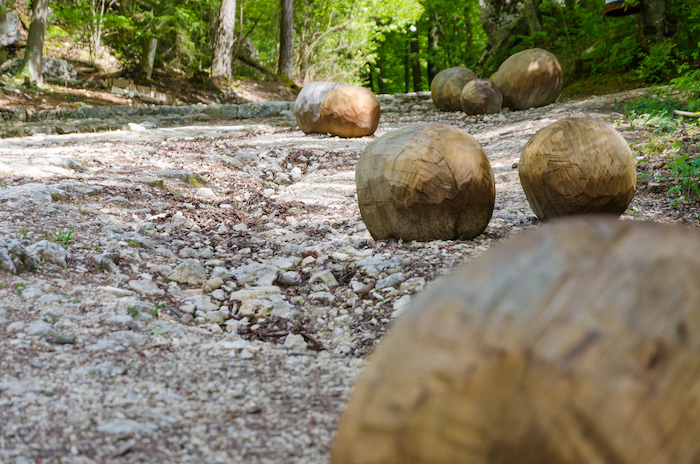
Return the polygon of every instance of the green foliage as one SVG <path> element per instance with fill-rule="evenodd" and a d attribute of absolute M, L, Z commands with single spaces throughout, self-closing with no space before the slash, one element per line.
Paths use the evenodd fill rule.
<path fill-rule="evenodd" d="M 73 234 L 75 230 L 74 228 L 71 228 L 67 230 L 54 231 L 50 231 L 46 232 L 46 238 L 47 240 L 59 243 L 69 243 L 73 241 Z"/>
<path fill-rule="evenodd" d="M 639 77 L 646 82 L 655 83 L 665 80 L 675 73 L 675 67 L 676 60 L 674 57 L 674 50 L 676 46 L 671 40 L 666 40 L 652 46 L 649 53 L 643 59 L 637 70 Z"/>
<path fill-rule="evenodd" d="M 692 157 L 686 154 L 672 158 L 672 160 L 666 164 L 671 170 L 671 176 L 676 180 L 677 184 L 669 189 L 667 192 L 675 197 L 670 202 L 671 206 L 677 206 L 681 203 L 695 201 L 700 199 L 700 159 L 697 155 Z"/>

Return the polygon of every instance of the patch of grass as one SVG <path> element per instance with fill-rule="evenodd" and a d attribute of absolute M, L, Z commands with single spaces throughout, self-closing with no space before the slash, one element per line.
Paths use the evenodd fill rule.
<path fill-rule="evenodd" d="M 15 292 L 18 294 L 16 295 L 21 295 L 28 285 L 26 282 L 19 282 L 21 283 L 16 283 L 14 286 Z"/>
<path fill-rule="evenodd" d="M 683 203 L 695 201 L 700 199 L 700 157 L 683 154 L 672 159 L 667 165 L 671 170 L 671 176 L 676 180 L 677 184 L 669 189 L 667 192 L 675 197 L 670 200 L 671 207 L 676 207 Z"/>
<path fill-rule="evenodd" d="M 46 239 L 58 243 L 69 243 L 73 241 L 73 234 L 75 230 L 74 228 L 71 228 L 67 230 L 55 231 L 50 231 L 46 232 Z"/>

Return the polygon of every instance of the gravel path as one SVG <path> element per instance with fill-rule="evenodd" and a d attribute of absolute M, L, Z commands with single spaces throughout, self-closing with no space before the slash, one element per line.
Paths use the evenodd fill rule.
<path fill-rule="evenodd" d="M 126 463 L 185 462 L 208 463 L 326 463 L 333 435 L 346 400 L 366 358 L 396 315 L 436 277 L 475 257 L 497 243 L 538 223 L 523 195 L 515 166 L 522 146 L 539 129 L 563 117 L 585 116 L 613 121 L 622 117 L 613 112 L 613 102 L 634 97 L 638 91 L 585 100 L 557 103 L 540 109 L 482 117 L 440 113 L 384 115 L 376 136 L 395 128 L 437 121 L 466 129 L 480 141 L 492 163 L 497 183 L 497 204 L 487 231 L 472 241 L 373 242 L 361 220 L 355 198 L 354 163 L 373 137 L 350 139 L 305 135 L 292 128 L 265 120 L 242 124 L 214 124 L 141 131 L 7 139 L 0 142 L 0 261 L 7 263 L 0 277 L 0 463 Z M 668 208 L 667 198 L 642 188 L 623 219 L 697 223 L 697 216 Z M 623 132 L 630 141 L 641 134 Z"/>

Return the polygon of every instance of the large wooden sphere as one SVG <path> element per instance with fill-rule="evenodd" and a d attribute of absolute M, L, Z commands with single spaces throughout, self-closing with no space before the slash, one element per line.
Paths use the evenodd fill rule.
<path fill-rule="evenodd" d="M 609 125 L 601 121 L 585 118 L 559 120 L 537 132 L 522 149 L 519 165 L 520 180 L 529 203 L 536 215 L 543 220 L 558 216 L 589 213 L 607 213 L 619 215 L 624 213 L 635 194 L 637 176 L 634 157 L 625 139 Z"/>
<path fill-rule="evenodd" d="M 481 234 L 487 226 L 493 211 L 495 199 L 495 181 L 488 159 L 480 144 L 467 132 L 447 125 L 430 124 L 418 127 L 408 127 L 387 133 L 370 144 L 359 158 L 356 167 L 356 187 L 361 216 L 373 238 L 377 240 L 389 238 L 426 241 L 437 239 L 469 239 Z"/>
<path fill-rule="evenodd" d="M 433 79 L 431 83 L 431 94 L 433 102 L 438 109 L 444 111 L 458 111 L 462 110 L 461 101 L 461 95 L 463 87 L 470 81 L 477 78 L 476 74 L 467 68 L 463 67 L 452 67 L 440 71 Z"/>
<path fill-rule="evenodd" d="M 561 91 L 563 80 L 563 73 L 560 65 L 555 55 L 543 49 L 529 49 L 517 53 L 509 57 L 500 67 L 492 79 L 499 88 L 503 96 L 503 105 L 513 110 L 520 110 L 547 105 L 555 101 Z"/>
<path fill-rule="evenodd" d="M 294 111 L 298 127 L 306 134 L 317 133 L 327 133 L 320 119 L 320 106 L 327 93 L 331 90 L 344 84 L 334 82 L 316 81 L 308 84 L 301 90 L 296 99 Z"/>
<path fill-rule="evenodd" d="M 344 137 L 359 137 L 371 135 L 377 130 L 381 111 L 379 101 L 371 90 L 363 87 L 346 85 L 332 89 L 326 95 L 320 107 L 320 117 L 325 130 L 333 135 Z"/>
<path fill-rule="evenodd" d="M 400 316 L 377 348 L 356 387 L 338 431 L 331 464 L 640 464 L 696 464 L 700 455 L 700 277 L 700 231 L 677 226 L 578 217 L 542 226 L 485 253 L 424 294 Z"/>
<path fill-rule="evenodd" d="M 503 99 L 500 91 L 496 85 L 489 80 L 483 79 L 475 79 L 468 82 L 464 87 L 461 94 L 461 105 L 462 109 L 465 113 L 470 115 L 495 113 L 500 111 Z"/>

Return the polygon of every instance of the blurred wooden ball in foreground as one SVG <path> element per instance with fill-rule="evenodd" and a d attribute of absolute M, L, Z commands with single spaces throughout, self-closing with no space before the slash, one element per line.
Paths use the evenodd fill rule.
<path fill-rule="evenodd" d="M 655 463 L 660 464 L 695 464 L 700 456 L 700 318 L 700 231 L 683 227 L 580 216 L 547 224 L 488 251 L 419 297 L 397 320 L 375 351 L 352 396 L 337 433 L 331 464 L 513 464 Z"/>
<path fill-rule="evenodd" d="M 511 56 L 501 64 L 497 72 L 492 78 L 493 82 L 498 86 L 503 96 L 503 105 L 513 110 L 520 110 L 547 105 L 554 102 L 559 95 L 563 82 L 563 73 L 560 65 L 555 55 L 545 50 L 536 48 L 522 51 Z"/>
<path fill-rule="evenodd" d="M 483 79 L 475 79 L 468 82 L 464 87 L 461 94 L 461 107 L 464 112 L 471 115 L 496 113 L 501 110 L 503 98 L 500 91 L 496 85 L 489 80 Z"/>
<path fill-rule="evenodd" d="M 327 133 L 320 119 L 320 107 L 323 100 L 329 91 L 344 84 L 334 82 L 320 81 L 316 81 L 305 85 L 296 98 L 294 111 L 297 124 L 302 131 L 306 134 L 317 133 Z"/>
<path fill-rule="evenodd" d="M 632 152 L 624 138 L 610 126 L 602 121 L 585 118 L 572 118 L 558 121 L 537 132 L 528 142 L 522 150 L 518 167 L 521 183 L 531 207 L 538 217 L 543 220 L 557 216 L 590 213 L 607 213 L 619 215 L 623 214 L 634 197 L 637 177 L 635 161 Z"/>
<path fill-rule="evenodd" d="M 482 233 L 490 221 L 495 201 L 495 187 L 494 176 L 487 157 L 480 144 L 468 132 L 446 125 L 433 124 L 417 127 L 409 127 L 387 133 L 370 144 L 359 158 L 356 167 L 356 181 L 358 200 L 362 219 L 375 240 L 391 238 L 407 240 L 470 239 Z"/>
<path fill-rule="evenodd" d="M 323 125 L 327 132 L 333 135 L 344 137 L 359 137 L 371 135 L 376 131 L 379 122 L 381 110 L 379 102 L 374 93 L 370 90 L 363 87 L 346 85 L 329 90 L 320 106 L 320 117 Z"/>
<path fill-rule="evenodd" d="M 462 110 L 461 101 L 462 88 L 470 81 L 477 78 L 476 74 L 467 68 L 463 67 L 452 67 L 440 71 L 433 79 L 431 83 L 431 94 L 433 102 L 438 109 L 444 111 L 458 111 Z"/>

